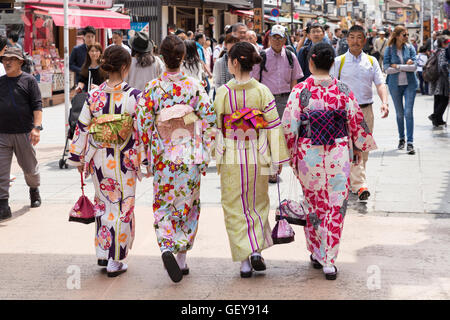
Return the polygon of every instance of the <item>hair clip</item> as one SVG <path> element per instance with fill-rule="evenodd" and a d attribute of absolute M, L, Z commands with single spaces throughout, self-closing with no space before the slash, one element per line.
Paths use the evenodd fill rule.
<path fill-rule="evenodd" d="M 312 54 L 312 57 L 315 58 L 317 57 L 316 54 Z"/>
<path fill-rule="evenodd" d="M 246 59 L 246 57 L 244 56 L 240 56 L 241 59 Z"/>

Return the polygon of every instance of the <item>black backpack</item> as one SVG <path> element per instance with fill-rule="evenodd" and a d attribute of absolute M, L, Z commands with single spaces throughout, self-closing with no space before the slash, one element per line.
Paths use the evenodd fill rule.
<path fill-rule="evenodd" d="M 260 69 L 259 80 L 262 84 L 262 74 L 263 70 L 267 72 L 268 72 L 265 65 L 266 65 L 266 61 L 267 59 L 265 50 L 262 50 L 260 53 L 261 59 L 262 57 L 262 61 L 260 64 Z M 293 54 L 291 49 L 289 48 L 285 49 L 285 50 L 289 64 L 292 70 L 294 67 L 293 58 Z"/>
<path fill-rule="evenodd" d="M 348 43 L 347 38 L 344 38 L 339 41 L 338 54 L 339 55 L 345 54 L 348 51 L 349 47 Z"/>
<path fill-rule="evenodd" d="M 438 50 L 428 59 L 426 63 L 423 67 L 422 76 L 425 81 L 433 83 L 439 79 L 438 64 L 438 58 L 439 50 Z"/>

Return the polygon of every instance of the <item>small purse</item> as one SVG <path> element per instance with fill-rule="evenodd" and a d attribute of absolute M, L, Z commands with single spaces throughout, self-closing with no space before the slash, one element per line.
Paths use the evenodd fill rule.
<path fill-rule="evenodd" d="M 289 243 L 294 241 L 295 232 L 294 231 L 287 220 L 284 215 L 280 215 L 278 220 L 275 226 L 272 231 L 272 239 L 274 244 L 278 244 Z M 282 207 L 281 202 L 280 192 L 278 178 L 277 181 L 278 193 L 280 205 L 277 211 Z"/>
<path fill-rule="evenodd" d="M 286 219 L 289 223 L 302 226 L 306 226 L 306 216 L 305 212 L 306 212 L 301 203 L 293 200 L 284 199 L 280 204 L 276 211 L 275 216 L 276 221 L 279 221 L 281 219 Z"/>
<path fill-rule="evenodd" d="M 83 173 L 81 173 L 81 186 L 82 194 L 71 210 L 69 214 L 69 221 L 78 222 L 82 223 L 87 224 L 91 223 L 95 221 L 95 215 L 94 206 L 92 203 L 84 193 L 84 188 Z"/>

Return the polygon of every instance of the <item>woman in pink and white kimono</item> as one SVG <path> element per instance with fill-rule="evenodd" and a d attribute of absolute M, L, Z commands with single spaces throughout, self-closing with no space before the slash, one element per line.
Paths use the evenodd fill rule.
<path fill-rule="evenodd" d="M 327 280 L 334 280 L 337 276 L 336 260 L 348 201 L 350 164 L 352 160 L 358 162 L 362 151 L 376 150 L 376 144 L 363 119 L 363 115 L 353 94 L 345 84 L 329 76 L 329 71 L 334 62 L 335 55 L 333 49 L 330 45 L 323 43 L 316 45 L 310 50 L 308 60 L 312 75 L 294 88 L 290 95 L 282 120 L 288 147 L 291 157 L 290 164 L 302 187 L 305 199 L 304 204 L 307 211 L 307 223 L 304 230 L 308 249 L 311 253 L 310 259 L 314 267 L 318 269 L 322 268 Z"/>

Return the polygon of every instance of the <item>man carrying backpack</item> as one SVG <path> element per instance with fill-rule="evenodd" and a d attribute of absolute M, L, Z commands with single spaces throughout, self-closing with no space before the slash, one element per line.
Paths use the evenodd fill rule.
<path fill-rule="evenodd" d="M 286 38 L 285 28 L 280 25 L 274 25 L 271 30 L 270 35 L 270 48 L 263 50 L 260 54 L 263 59 L 260 65 L 254 65 L 251 76 L 265 85 L 270 89 L 275 98 L 277 109 L 280 119 L 282 118 L 291 89 L 297 84 L 298 79 L 303 78 L 303 72 L 294 54 L 289 50 L 285 50 Z M 273 183 L 277 182 L 276 175 L 270 177 L 269 182 Z"/>
<path fill-rule="evenodd" d="M 362 51 L 367 39 L 363 27 L 354 25 L 349 31 L 348 35 L 349 51 L 341 56 L 336 57 L 334 65 L 330 71 L 332 76 L 346 84 L 354 94 L 361 109 L 368 130 L 372 133 L 374 125 L 374 116 L 372 106 L 374 101 L 373 96 L 372 85 L 375 84 L 377 91 L 382 103 L 381 110 L 382 118 L 386 118 L 389 112 L 388 101 L 388 94 L 383 75 L 379 64 L 375 57 L 368 55 Z M 352 192 L 358 195 L 359 200 L 364 201 L 368 200 L 370 193 L 368 189 L 366 178 L 366 164 L 368 160 L 368 152 L 362 152 L 362 160 L 357 164 L 352 164 L 350 174 L 350 181 Z"/>

